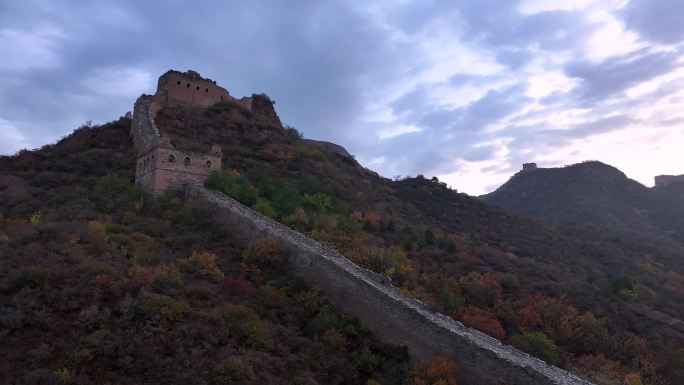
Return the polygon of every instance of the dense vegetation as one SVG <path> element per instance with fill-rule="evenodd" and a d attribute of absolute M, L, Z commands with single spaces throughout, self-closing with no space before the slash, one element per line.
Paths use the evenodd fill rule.
<path fill-rule="evenodd" d="M 128 133 L 130 120 L 124 118 L 97 128 L 84 127 L 57 144 L 34 151 L 24 151 L 14 157 L 0 157 L 0 281 L 0 377 L 3 384 L 99 384 L 112 383 L 263 384 L 383 384 L 430 383 L 431 376 L 453 381 L 457 368 L 442 360 L 412 368 L 405 348 L 390 346 L 378 341 L 355 320 L 337 312 L 315 289 L 282 273 L 282 264 L 287 252 L 277 240 L 259 239 L 244 249 L 231 243 L 229 235 L 207 224 L 191 205 L 169 197 L 154 199 L 133 185 L 131 172 L 134 159 Z"/>
<path fill-rule="evenodd" d="M 394 284 L 406 293 L 459 320 L 553 363 L 565 367 L 600 384 L 634 383 L 653 384 L 679 383 L 683 377 L 684 343 L 681 334 L 653 317 L 643 317 L 658 308 L 680 318 L 683 314 L 682 261 L 677 252 L 659 245 L 564 225 L 550 224 L 510 214 L 447 188 L 439 180 L 420 177 L 391 181 L 365 169 L 342 151 L 302 139 L 294 129 L 285 129 L 262 120 L 235 105 L 218 105 L 207 110 L 181 109 L 163 111 L 157 119 L 158 126 L 182 142 L 198 138 L 223 145 L 225 157 L 224 171 L 213 175 L 206 184 L 225 192 L 257 210 L 334 247 L 356 262 L 392 277 Z"/>
<path fill-rule="evenodd" d="M 442 360 L 410 368 L 404 350 L 378 343 L 356 323 L 339 314 L 302 283 L 277 273 L 282 257 L 272 239 L 243 250 L 228 242 L 231 236 L 214 230 L 186 204 L 169 198 L 153 200 L 130 185 L 134 162 L 126 119 L 100 127 L 80 129 L 57 145 L 0 159 L 2 275 L 0 332 L 8 342 L 0 348 L 0 374 L 9 373 L 19 382 L 39 382 L 43 378 L 104 382 L 124 375 L 129 382 L 180 382 L 189 377 L 207 382 L 236 381 L 222 373 L 234 373 L 245 382 L 291 381 L 294 373 L 302 373 L 301 383 L 403 383 L 450 383 L 458 368 Z M 676 384 L 684 382 L 684 337 L 648 313 L 654 309 L 684 318 L 683 268 L 681 257 L 673 250 L 651 243 L 517 216 L 447 188 L 440 180 L 421 177 L 392 181 L 361 167 L 352 157 L 334 146 L 305 140 L 298 132 L 232 104 L 220 104 L 205 110 L 184 108 L 162 110 L 155 122 L 180 148 L 208 149 L 211 142 L 223 146 L 224 166 L 206 182 L 261 212 L 338 249 L 353 261 L 391 277 L 395 286 L 444 313 L 504 341 L 601 384 Z M 99 330 L 106 330 L 119 341 L 113 358 L 82 341 Z M 95 320 L 80 324 L 81 312 L 94 306 Z M 105 264 L 104 270 L 90 267 L 91 263 Z M 216 326 L 227 328 L 223 339 Z"/>

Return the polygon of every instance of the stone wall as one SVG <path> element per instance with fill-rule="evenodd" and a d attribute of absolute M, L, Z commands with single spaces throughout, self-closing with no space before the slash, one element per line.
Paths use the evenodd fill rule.
<path fill-rule="evenodd" d="M 211 80 L 181 72 L 171 70 L 162 75 L 158 81 L 157 92 L 155 95 L 155 101 L 156 105 L 152 112 L 152 116 L 156 118 L 156 112 L 160 109 L 166 107 L 173 107 L 186 104 L 204 107 L 208 107 L 216 103 L 227 101 L 232 99 L 227 90 L 217 85 Z"/>
<path fill-rule="evenodd" d="M 333 250 L 285 226 L 250 209 L 221 193 L 209 190 L 195 183 L 179 183 L 172 188 L 187 199 L 195 201 L 197 206 L 230 232 L 238 242 L 245 244 L 255 238 L 268 236 L 280 238 L 289 250 L 288 267 L 291 273 L 319 287 L 333 304 L 343 311 L 358 318 L 377 335 L 389 342 L 407 346 L 413 358 L 420 361 L 440 355 L 459 363 L 462 369 L 462 383 L 480 385 L 592 385 L 567 372 L 530 356 L 441 314 L 433 312 L 420 302 L 408 298 L 392 287 L 388 278 L 360 267 Z"/>
<path fill-rule="evenodd" d="M 532 171 L 537 169 L 537 164 L 535 163 L 524 163 L 522 169 L 523 172 L 527 172 Z"/>
<path fill-rule="evenodd" d="M 256 116 L 260 118 L 268 121 L 273 124 L 280 126 L 281 122 L 275 110 L 273 101 L 269 97 L 264 94 L 252 94 L 252 96 L 237 100 L 237 102 L 250 111 Z"/>
<path fill-rule="evenodd" d="M 684 175 L 661 175 L 655 177 L 655 187 L 664 187 L 672 183 L 679 182 L 684 182 Z"/>
<path fill-rule="evenodd" d="M 154 98 L 153 96 L 142 94 L 136 101 L 134 105 L 133 117 L 130 134 L 133 139 L 135 149 L 138 155 L 140 156 L 150 151 L 155 146 L 160 134 L 151 115 L 151 108 Z"/>
<path fill-rule="evenodd" d="M 147 190 L 157 194 L 165 192 L 172 183 L 185 180 L 194 181 L 198 183 L 202 183 L 212 171 L 220 170 L 221 166 L 221 149 L 215 146 L 210 154 L 203 154 L 176 149 L 171 146 L 166 146 L 160 145 L 147 154 L 146 159 L 139 159 L 136 174 L 136 181 L 141 185 L 145 186 Z M 149 162 L 147 168 L 145 168 L 145 162 Z"/>

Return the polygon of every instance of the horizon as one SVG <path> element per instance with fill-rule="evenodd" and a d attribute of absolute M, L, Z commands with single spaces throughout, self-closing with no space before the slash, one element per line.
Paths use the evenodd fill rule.
<path fill-rule="evenodd" d="M 282 121 L 300 130 L 308 138 L 328 141 L 344 146 L 363 165 L 386 177 L 434 175 L 456 190 L 476 196 L 493 191 L 529 161 L 544 167 L 559 167 L 592 158 L 615 167 L 645 186 L 652 187 L 656 175 L 684 175 L 684 108 L 684 24 L 684 11 L 675 0 L 584 0 L 568 6 L 549 1 L 523 0 L 512 2 L 380 2 L 362 5 L 346 1 L 277 5 L 260 1 L 248 4 L 203 2 L 193 5 L 176 4 L 161 8 L 129 1 L 91 3 L 79 6 L 58 6 L 36 0 L 0 4 L 0 56 L 9 59 L 0 64 L 0 78 L 5 86 L 0 91 L 0 154 L 11 155 L 24 148 L 36 148 L 53 143 L 89 120 L 99 125 L 129 112 L 140 93 L 154 93 L 157 77 L 170 69 L 199 71 L 238 97 L 263 92 L 273 98 Z"/>

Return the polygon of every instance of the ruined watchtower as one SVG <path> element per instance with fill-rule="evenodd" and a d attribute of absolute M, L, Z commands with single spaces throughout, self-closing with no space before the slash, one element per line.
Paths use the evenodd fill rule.
<path fill-rule="evenodd" d="M 535 170 L 538 168 L 536 163 L 524 163 L 523 166 L 522 170 L 523 172 L 527 172 Z"/>
<path fill-rule="evenodd" d="M 192 180 L 202 183 L 211 172 L 221 168 L 222 155 L 221 146 L 212 145 L 211 150 L 205 153 L 194 152 L 178 149 L 172 142 L 171 138 L 158 129 L 154 120 L 161 109 L 170 107 L 189 106 L 205 107 L 232 99 L 226 90 L 209 79 L 203 78 L 195 71 L 182 72 L 171 70 L 160 76 L 155 95 L 141 95 L 135 102 L 131 132 L 137 154 L 136 183 L 155 194 L 163 193 L 172 182 L 179 180 Z"/>

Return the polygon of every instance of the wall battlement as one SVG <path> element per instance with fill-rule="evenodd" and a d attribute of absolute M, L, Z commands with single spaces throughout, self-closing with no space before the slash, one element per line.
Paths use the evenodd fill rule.
<path fill-rule="evenodd" d="M 667 186 L 673 183 L 679 183 L 684 182 L 684 175 L 660 175 L 655 177 L 655 187 L 659 188 Z"/>
<path fill-rule="evenodd" d="M 523 172 L 527 172 L 535 170 L 538 168 L 536 163 L 524 163 L 522 169 Z"/>
<path fill-rule="evenodd" d="M 199 209 L 207 213 L 214 221 L 228 229 L 243 245 L 256 238 L 268 236 L 280 239 L 288 249 L 288 268 L 292 274 L 320 287 L 332 303 L 345 312 L 358 318 L 379 336 L 389 342 L 407 346 L 413 358 L 422 361 L 440 355 L 458 362 L 462 369 L 461 381 L 468 384 L 485 385 L 593 385 L 567 372 L 501 343 L 497 340 L 462 324 L 446 316 L 432 311 L 420 302 L 406 297 L 392 286 L 388 279 L 358 266 L 334 250 L 244 206 L 220 192 L 208 190 L 195 182 L 175 183 L 171 188 L 186 199 L 194 201 Z"/>

